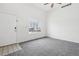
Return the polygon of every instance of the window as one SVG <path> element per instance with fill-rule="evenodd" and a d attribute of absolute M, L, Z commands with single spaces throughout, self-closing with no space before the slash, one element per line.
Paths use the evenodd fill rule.
<path fill-rule="evenodd" d="M 39 22 L 38 21 L 34 19 L 30 19 L 29 26 L 29 32 L 41 32 L 41 27 L 40 29 Z"/>

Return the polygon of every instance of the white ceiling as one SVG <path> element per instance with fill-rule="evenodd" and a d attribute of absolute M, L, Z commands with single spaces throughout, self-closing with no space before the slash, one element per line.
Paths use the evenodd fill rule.
<path fill-rule="evenodd" d="M 40 8 L 45 11 L 49 11 L 51 9 L 50 4 L 46 5 L 42 5 L 45 3 L 35 3 L 34 5 L 39 8 Z"/>
<path fill-rule="evenodd" d="M 53 8 L 50 7 L 51 4 L 45 5 L 43 4 L 45 3 L 33 3 L 31 4 L 38 8 L 44 11 L 49 11 L 55 8 L 57 8 L 61 5 L 55 3 Z"/>
<path fill-rule="evenodd" d="M 51 3 L 47 5 L 44 5 L 44 3 L 31 3 L 29 4 L 43 11 L 48 12 L 52 10 L 57 9 L 66 4 L 68 3 L 64 3 L 60 4 L 54 3 L 54 7 L 52 9 L 51 7 Z"/>

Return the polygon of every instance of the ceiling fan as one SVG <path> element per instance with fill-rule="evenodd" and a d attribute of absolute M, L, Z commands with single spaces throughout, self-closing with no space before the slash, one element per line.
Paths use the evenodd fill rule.
<path fill-rule="evenodd" d="M 50 7 L 53 8 L 54 7 L 54 3 L 44 3 L 44 5 L 52 4 L 51 5 Z M 65 5 L 61 6 L 61 8 L 63 8 L 72 4 L 73 3 L 68 3 Z M 63 3 L 55 3 L 61 5 Z"/>
<path fill-rule="evenodd" d="M 54 4 L 54 3 L 44 3 L 44 5 L 46 5 L 51 4 L 51 8 L 53 8 Z M 61 3 L 55 3 L 57 4 L 63 4 Z"/>

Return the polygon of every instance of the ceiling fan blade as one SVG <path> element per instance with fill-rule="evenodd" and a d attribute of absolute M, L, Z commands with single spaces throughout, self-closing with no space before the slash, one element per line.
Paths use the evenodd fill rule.
<path fill-rule="evenodd" d="M 50 3 L 48 3 L 43 4 L 46 5 Z"/>
<path fill-rule="evenodd" d="M 51 5 L 51 8 L 53 8 L 54 4 L 53 2 Z"/>
<path fill-rule="evenodd" d="M 61 7 L 62 8 L 72 5 L 72 3 L 68 3 L 70 4 L 67 4 Z"/>
<path fill-rule="evenodd" d="M 63 4 L 61 3 L 56 3 L 59 4 Z"/>

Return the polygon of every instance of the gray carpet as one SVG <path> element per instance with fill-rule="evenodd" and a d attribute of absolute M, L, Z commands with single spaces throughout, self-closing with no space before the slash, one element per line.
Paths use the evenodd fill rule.
<path fill-rule="evenodd" d="M 41 39 L 35 40 L 23 43 L 20 44 L 22 48 L 22 50 L 18 51 L 8 55 L 9 56 L 79 56 L 79 44 L 77 43 L 70 42 L 56 39 L 51 38 L 53 39 L 49 38 L 43 38 Z"/>

